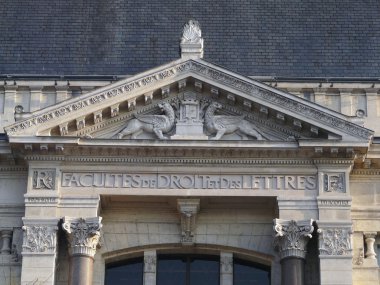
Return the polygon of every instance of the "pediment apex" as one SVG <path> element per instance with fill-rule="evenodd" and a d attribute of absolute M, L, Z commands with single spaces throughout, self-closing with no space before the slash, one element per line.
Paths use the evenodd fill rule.
<path fill-rule="evenodd" d="M 7 136 L 26 136 L 49 135 L 46 130 L 58 128 L 61 135 L 66 135 L 70 124 L 79 131 L 86 127 L 86 120 L 90 119 L 93 124 L 101 123 L 105 112 L 112 117 L 118 116 L 121 106 L 128 111 L 133 111 L 137 103 L 141 101 L 149 106 L 153 100 L 153 93 L 159 91 L 162 100 L 169 96 L 171 86 L 175 86 L 178 93 L 188 79 L 194 80 L 194 89 L 202 89 L 202 84 L 209 86 L 210 97 L 214 95 L 215 90 L 222 90 L 226 94 L 224 100 L 233 104 L 238 98 L 243 104 L 243 108 L 248 107 L 252 104 L 259 105 L 263 112 L 272 110 L 280 120 L 288 116 L 294 118 L 295 127 L 304 123 L 325 130 L 334 136 L 349 141 L 369 141 L 373 135 L 372 131 L 355 124 L 346 116 L 328 109 L 252 79 L 235 73 L 201 59 L 180 59 L 108 85 L 77 97 L 62 102 L 31 114 L 28 118 L 17 122 L 5 128 Z"/>

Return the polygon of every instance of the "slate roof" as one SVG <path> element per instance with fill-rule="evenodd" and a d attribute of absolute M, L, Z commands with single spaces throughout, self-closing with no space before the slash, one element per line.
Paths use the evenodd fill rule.
<path fill-rule="evenodd" d="M 133 74 L 178 58 L 180 54 L 179 41 L 183 24 L 192 17 L 200 22 L 205 42 L 205 59 L 245 75 L 256 76 L 317 77 L 379 77 L 380 57 L 380 0 L 327 0 L 315 1 L 293 0 L 169 0 L 165 1 L 155 0 L 136 1 L 118 0 L 2 0 L 0 12 L 0 74 L 88 75 L 126 75 Z"/>

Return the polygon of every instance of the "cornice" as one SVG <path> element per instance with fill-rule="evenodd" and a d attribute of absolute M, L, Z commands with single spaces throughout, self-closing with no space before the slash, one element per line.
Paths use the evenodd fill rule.
<path fill-rule="evenodd" d="M 27 172 L 28 168 L 24 166 L 7 165 L 3 165 L 1 166 L 0 167 L 0 172 L 17 172 L 17 174 L 20 174 L 20 172 Z"/>
<path fill-rule="evenodd" d="M 373 136 L 373 132 L 357 125 L 349 121 L 343 115 L 327 110 L 309 102 L 304 102 L 294 96 L 280 91 L 250 79 L 227 71 L 202 60 L 192 60 L 182 61 L 180 60 L 133 77 L 89 93 L 84 96 L 67 101 L 37 112 L 32 117 L 16 123 L 6 128 L 6 133 L 10 136 L 22 133 L 24 130 L 44 124 L 55 119 L 60 122 L 64 121 L 69 115 L 80 112 L 83 117 L 83 110 L 89 108 L 102 108 L 105 102 L 113 103 L 125 101 L 127 96 L 133 92 L 145 90 L 157 83 L 162 84 L 165 80 L 168 84 L 170 79 L 178 79 L 182 76 L 194 76 L 199 75 L 203 79 L 212 83 L 219 84 L 247 94 L 250 100 L 255 99 L 268 104 L 286 112 L 291 115 L 310 122 L 314 124 L 323 124 L 324 128 L 345 133 L 359 139 L 369 140 Z M 128 100 L 135 98 L 137 96 L 135 93 L 135 97 L 129 96 Z"/>
<path fill-rule="evenodd" d="M 175 164 L 187 164 L 196 165 L 199 167 L 211 165 L 227 165 L 231 164 L 238 165 L 250 165 L 248 166 L 257 165 L 313 165 L 312 160 L 280 159 L 253 159 L 225 158 L 221 159 L 207 158 L 182 158 L 152 157 L 148 158 L 140 157 L 102 157 L 80 156 L 69 156 L 65 157 L 61 156 L 58 157 L 54 156 L 47 156 L 31 155 L 25 157 L 26 160 L 33 161 L 59 161 L 76 162 L 83 163 L 83 162 L 106 163 L 151 164 L 162 164 L 166 165 Z"/>
<path fill-rule="evenodd" d="M 353 175 L 362 175 L 375 176 L 379 176 L 380 174 L 380 169 L 355 169 L 350 173 Z"/>

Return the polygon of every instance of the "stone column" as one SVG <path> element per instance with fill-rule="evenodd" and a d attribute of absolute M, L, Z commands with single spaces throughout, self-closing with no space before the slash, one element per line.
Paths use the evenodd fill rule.
<path fill-rule="evenodd" d="M 99 244 L 101 224 L 101 217 L 87 218 L 76 218 L 64 217 L 62 228 L 66 233 L 69 243 L 70 265 L 69 285 L 92 285 L 93 273 L 93 267 L 94 257 Z"/>
<path fill-rule="evenodd" d="M 376 255 L 374 247 L 375 240 L 377 233 L 378 232 L 365 232 L 364 235 L 367 248 L 367 250 L 365 254 L 365 256 L 367 259 L 371 259 L 376 260 Z"/>
<path fill-rule="evenodd" d="M 12 234 L 12 230 L 8 229 L 3 229 L 1 230 L 0 230 L 2 242 L 1 254 L 4 254 L 9 255 L 11 252 L 11 246 Z"/>
<path fill-rule="evenodd" d="M 233 254 L 231 253 L 225 252 L 221 252 L 220 255 L 220 285 L 233 285 Z"/>
<path fill-rule="evenodd" d="M 304 285 L 304 267 L 307 243 L 312 236 L 312 233 L 314 229 L 312 225 L 313 220 L 300 221 L 275 219 L 274 222 L 275 240 L 275 244 L 280 254 L 282 274 L 281 275 L 281 285 Z"/>
<path fill-rule="evenodd" d="M 57 228 L 58 219 L 48 219 L 44 220 L 40 219 L 27 219 L 23 219 L 24 224 L 23 228 L 24 232 L 22 251 L 22 261 L 21 284 L 36 284 L 40 283 L 46 285 L 54 285 L 55 279 L 56 265 L 55 267 L 57 252 L 57 234 L 58 226 Z"/>
<path fill-rule="evenodd" d="M 148 251 L 144 251 L 144 281 L 143 285 L 155 285 L 156 283 L 156 270 L 157 258 L 156 251 L 154 250 L 150 250 Z"/>

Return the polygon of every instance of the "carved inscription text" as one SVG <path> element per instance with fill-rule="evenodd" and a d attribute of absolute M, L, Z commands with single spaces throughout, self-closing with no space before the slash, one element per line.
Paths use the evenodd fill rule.
<path fill-rule="evenodd" d="M 148 188 L 171 189 L 232 189 L 281 190 L 315 190 L 317 186 L 317 182 L 316 176 L 288 175 L 277 176 L 271 175 L 208 175 L 186 174 L 145 174 L 123 173 L 106 173 L 102 172 L 92 173 L 72 173 L 66 172 L 62 174 L 62 187 L 121 188 Z"/>

